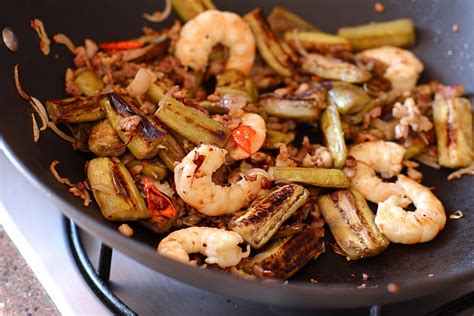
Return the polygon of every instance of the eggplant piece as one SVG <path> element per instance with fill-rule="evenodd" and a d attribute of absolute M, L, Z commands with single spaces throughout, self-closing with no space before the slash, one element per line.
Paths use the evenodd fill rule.
<path fill-rule="evenodd" d="M 471 102 L 465 98 L 452 98 L 448 99 L 436 98 L 433 107 L 433 117 L 437 138 L 439 164 L 444 167 L 453 168 L 466 167 L 472 164 L 473 159 L 471 155 L 473 138 L 472 133 L 472 115 Z"/>
<path fill-rule="evenodd" d="M 138 165 L 142 166 L 141 174 L 156 181 L 160 181 L 165 179 L 169 175 L 168 169 L 160 160 L 155 157 L 155 158 L 147 160 L 138 160 L 134 159 L 126 164 L 126 167 L 129 169 L 134 167 Z"/>
<path fill-rule="evenodd" d="M 106 100 L 105 98 L 101 101 L 101 105 L 105 110 L 108 119 L 111 125 L 121 140 L 125 143 L 132 154 L 138 159 L 148 159 L 154 157 L 158 152 L 160 148 L 159 146 L 168 133 L 164 130 L 156 125 L 147 118 L 139 114 L 121 97 L 114 93 L 109 93 Z M 138 124 L 135 130 L 131 135 L 122 130 L 121 125 L 121 120 L 135 116 L 137 118 Z"/>
<path fill-rule="evenodd" d="M 288 279 L 311 260 L 316 258 L 325 251 L 325 244 L 323 239 L 324 235 L 324 229 L 308 227 L 301 232 L 292 236 L 281 239 L 274 242 L 244 265 L 244 271 L 251 273 L 261 278 L 268 278 L 284 280 Z"/>
<path fill-rule="evenodd" d="M 255 9 L 244 16 L 244 20 L 248 23 L 254 35 L 259 53 L 268 65 L 271 68 L 280 75 L 285 76 L 291 76 L 293 73 L 293 67 L 291 59 L 293 57 L 290 49 L 281 42 L 268 24 L 264 17 L 261 9 Z"/>
<path fill-rule="evenodd" d="M 46 108 L 51 121 L 56 124 L 61 123 L 80 123 L 96 121 L 103 119 L 105 116 L 105 111 L 101 108 L 98 97 L 89 97 L 87 98 L 81 97 L 70 98 L 59 100 L 50 100 L 46 101 Z"/>
<path fill-rule="evenodd" d="M 370 209 L 364 197 L 358 192 L 354 190 L 339 190 L 327 195 L 318 197 L 318 205 L 322 214 L 332 233 L 339 247 L 349 260 L 356 260 L 377 255 L 388 247 L 389 242 L 381 233 L 375 223 L 374 215 Z"/>
<path fill-rule="evenodd" d="M 118 156 L 122 155 L 126 151 L 127 147 L 121 140 L 113 128 L 109 121 L 106 119 L 94 125 L 89 135 L 88 142 L 88 146 L 90 151 L 96 155 L 101 157 Z"/>
<path fill-rule="evenodd" d="M 357 26 L 340 28 L 338 31 L 338 35 L 347 39 L 350 41 L 354 49 L 358 51 L 384 46 L 407 47 L 413 46 L 415 42 L 415 30 L 413 21 L 409 19 L 398 19 L 393 21 L 378 22 Z"/>
<path fill-rule="evenodd" d="M 288 218 L 301 206 L 305 203 L 308 197 L 308 192 L 304 187 L 294 184 L 290 184 L 281 187 L 275 190 L 263 198 L 258 200 L 252 204 L 244 214 L 234 217 L 230 223 L 230 228 L 241 235 L 243 239 L 255 249 L 261 248 L 264 244 L 268 242 L 273 235 Z"/>
<path fill-rule="evenodd" d="M 320 30 L 315 26 L 293 12 L 281 6 L 275 6 L 269 14 L 267 19 L 270 26 L 273 31 L 280 36 L 287 32 L 294 30 L 302 31 L 315 32 Z"/>
<path fill-rule="evenodd" d="M 324 79 L 337 80 L 352 83 L 362 83 L 368 81 L 371 77 L 371 73 L 364 66 L 357 66 L 336 58 L 315 53 L 312 53 L 305 56 L 302 63 L 302 70 L 308 73 L 313 74 Z"/>
<path fill-rule="evenodd" d="M 289 31 L 284 34 L 284 39 L 297 50 L 297 42 L 305 49 L 309 51 L 317 51 L 323 53 L 335 53 L 341 51 L 351 52 L 352 48 L 350 42 L 346 39 L 342 37 L 330 34 L 319 32 L 301 32 Z"/>
<path fill-rule="evenodd" d="M 151 217 L 151 213 L 148 209 L 130 174 L 127 169 L 118 159 L 114 158 L 100 157 L 89 161 L 87 165 L 87 176 L 94 196 L 104 217 L 108 220 L 113 221 L 130 221 L 147 219 Z"/>
<path fill-rule="evenodd" d="M 289 97 L 284 97 L 268 94 L 260 98 L 260 102 L 264 107 L 265 111 L 269 116 L 273 116 L 285 119 L 289 119 L 301 121 L 312 122 L 316 121 L 319 117 L 321 111 L 321 107 L 317 100 L 311 98 Z"/>

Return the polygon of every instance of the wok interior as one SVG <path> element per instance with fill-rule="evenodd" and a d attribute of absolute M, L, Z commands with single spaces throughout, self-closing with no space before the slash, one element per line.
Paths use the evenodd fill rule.
<path fill-rule="evenodd" d="M 64 71 L 71 62 L 71 57 L 64 47 L 53 46 L 52 54 L 47 58 L 40 53 L 36 36 L 28 26 L 30 17 L 39 17 L 43 20 L 50 35 L 62 32 L 78 43 L 85 38 L 91 38 L 99 42 L 133 37 L 140 32 L 142 26 L 148 24 L 141 18 L 142 12 L 152 12 L 161 8 L 157 1 L 143 1 L 138 4 L 124 1 L 107 1 L 99 2 L 89 0 L 69 2 L 45 1 L 41 3 L 24 1 L 4 4 L 7 8 L 2 15 L 1 21 L 13 28 L 19 37 L 20 48 L 18 53 L 13 54 L 4 49 L 0 49 L 2 91 L 0 95 L 1 112 L 0 125 L 3 140 L 18 159 L 34 177 L 38 178 L 43 185 L 70 204 L 69 214 L 86 213 L 90 221 L 100 222 L 105 227 L 115 230 L 118 224 L 106 221 L 95 204 L 86 208 L 50 175 L 49 166 L 52 160 L 59 160 L 58 172 L 74 181 L 84 180 L 84 162 L 92 157 L 87 154 L 73 151 L 71 146 L 50 132 L 43 133 L 38 144 L 33 142 L 27 105 L 17 96 L 12 79 L 13 64 L 19 63 L 24 90 L 42 100 L 63 97 Z M 417 28 L 417 44 L 414 51 L 425 64 L 424 81 L 435 79 L 447 83 L 464 83 L 467 92 L 474 91 L 473 73 L 474 63 L 465 47 L 474 47 L 474 35 L 470 31 L 474 26 L 474 21 L 464 12 L 474 12 L 474 2 L 460 0 L 458 5 L 426 1 L 387 3 L 385 14 L 376 14 L 373 9 L 373 1 L 344 1 L 340 0 L 310 1 L 299 0 L 290 2 L 286 1 L 215 1 L 217 8 L 245 13 L 260 5 L 267 13 L 273 6 L 280 4 L 294 11 L 328 32 L 334 32 L 338 26 L 380 21 L 407 16 L 414 20 Z M 355 262 L 347 262 L 345 258 L 333 253 L 328 242 L 327 251 L 316 260 L 311 262 L 291 279 L 308 282 L 311 277 L 321 283 L 362 283 L 362 274 L 367 273 L 370 277 L 365 283 L 369 286 L 423 276 L 454 274 L 473 268 L 472 242 L 474 223 L 468 211 L 472 211 L 474 189 L 472 178 L 467 177 L 450 183 L 445 179 L 450 171 L 421 168 L 424 175 L 423 184 L 436 187 L 435 193 L 443 203 L 448 214 L 461 209 L 467 215 L 459 221 L 448 220 L 446 227 L 433 242 L 407 246 L 393 244 L 382 254 L 372 258 Z M 159 240 L 158 236 L 134 224 L 135 238 L 155 248 Z M 460 33 L 451 33 L 452 23 L 460 24 Z M 450 57 L 448 50 L 453 52 Z"/>

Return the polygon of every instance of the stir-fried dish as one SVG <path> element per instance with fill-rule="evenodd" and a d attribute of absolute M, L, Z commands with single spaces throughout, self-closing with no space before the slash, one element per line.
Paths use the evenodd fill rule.
<path fill-rule="evenodd" d="M 63 34 L 56 35 L 53 41 L 65 44 L 75 54 L 74 67 L 65 72 L 67 99 L 46 101 L 46 113 L 40 101 L 22 91 L 16 71 L 17 89 L 38 110 L 42 131 L 48 127 L 73 144 L 74 149 L 94 154 L 85 166 L 87 180 L 75 185 L 55 172 L 56 160 L 51 166 L 52 173 L 87 205 L 92 194 L 105 219 L 117 222 L 121 233 L 130 237 L 140 224 L 163 237 L 156 248 L 159 254 L 193 265 L 206 265 L 247 277 L 287 279 L 325 251 L 325 224 L 337 243 L 332 248 L 349 260 L 365 259 L 385 251 L 390 243 L 414 244 L 432 241 L 445 226 L 446 214 L 442 203 L 429 188 L 422 184 L 423 175 L 417 168 L 420 162 L 434 168 L 456 168 L 450 179 L 473 173 L 471 104 L 460 85 L 444 85 L 438 82 L 417 84 L 424 64 L 406 48 L 415 44 L 414 22 L 407 19 L 340 28 L 336 35 L 326 33 L 287 9 L 276 7 L 265 17 L 261 9 L 256 9 L 242 16 L 217 10 L 210 1 L 188 1 L 172 0 L 165 12 L 145 16 L 154 22 L 168 18 L 171 3 L 180 18 L 169 27 L 158 30 L 145 26 L 142 36 L 133 39 L 98 44 L 89 39 L 77 47 Z M 38 125 L 34 117 L 35 139 L 39 137 Z"/>

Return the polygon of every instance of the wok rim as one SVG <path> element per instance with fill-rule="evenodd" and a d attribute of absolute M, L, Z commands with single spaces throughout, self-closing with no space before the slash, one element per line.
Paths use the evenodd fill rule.
<path fill-rule="evenodd" d="M 450 274 L 441 274 L 431 278 L 422 276 L 398 283 L 396 278 L 393 282 L 399 286 L 399 293 L 391 293 L 384 287 L 369 287 L 362 289 L 352 286 L 347 283 L 324 283 L 312 284 L 308 282 L 295 281 L 288 284 L 247 280 L 223 272 L 197 268 L 181 263 L 160 255 L 150 247 L 137 240 L 123 236 L 117 231 L 91 218 L 81 210 L 68 202 L 59 194 L 50 189 L 46 184 L 29 169 L 8 145 L 5 139 L 0 134 L 0 148 L 15 167 L 35 188 L 43 193 L 45 197 L 54 203 L 65 216 L 71 219 L 83 230 L 97 238 L 112 248 L 121 252 L 139 263 L 143 264 L 156 271 L 178 281 L 213 293 L 263 304 L 268 304 L 296 308 L 335 309 L 365 307 L 377 304 L 395 303 L 430 295 L 452 286 L 468 283 L 474 280 L 474 267 L 466 267 L 463 271 Z"/>

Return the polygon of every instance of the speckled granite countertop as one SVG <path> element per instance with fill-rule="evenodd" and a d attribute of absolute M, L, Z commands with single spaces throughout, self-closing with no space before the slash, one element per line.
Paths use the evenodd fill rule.
<path fill-rule="evenodd" d="M 7 315 L 60 315 L 56 307 L 23 258 L 2 227 L 0 225 L 0 316 Z"/>

